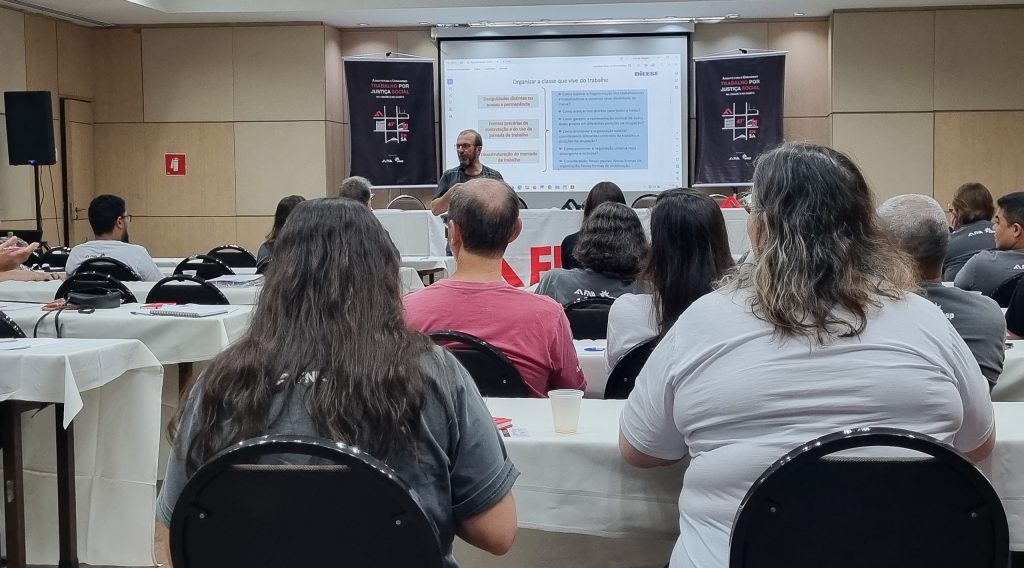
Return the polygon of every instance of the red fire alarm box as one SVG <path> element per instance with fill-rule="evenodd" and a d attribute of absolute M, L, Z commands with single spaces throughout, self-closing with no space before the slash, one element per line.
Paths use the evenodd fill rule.
<path fill-rule="evenodd" d="M 186 175 L 186 155 L 182 153 L 178 154 L 165 154 L 165 174 L 168 176 L 182 176 Z"/>

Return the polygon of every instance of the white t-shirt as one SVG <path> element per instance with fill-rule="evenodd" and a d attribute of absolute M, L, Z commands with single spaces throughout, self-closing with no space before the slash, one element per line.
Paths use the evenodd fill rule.
<path fill-rule="evenodd" d="M 860 338 L 835 339 L 829 346 L 813 346 L 805 340 L 772 340 L 773 328 L 753 316 L 748 303 L 749 292 L 716 291 L 691 304 L 658 345 L 636 382 L 619 421 L 622 434 L 637 450 L 654 457 L 672 460 L 690 456 L 679 501 L 681 534 L 672 555 L 671 568 L 720 568 L 728 565 L 730 531 L 739 504 L 754 481 L 776 460 L 806 441 L 851 427 L 885 426 L 903 428 L 933 436 L 965 452 L 979 448 L 993 432 L 994 421 L 988 386 L 969 350 L 937 306 L 912 293 L 899 302 L 885 300 L 881 309 L 872 312 Z"/>
<path fill-rule="evenodd" d="M 609 370 L 631 349 L 637 345 L 654 337 L 658 334 L 657 323 L 653 308 L 653 296 L 649 294 L 624 294 L 616 299 L 610 308 L 607 329 L 606 363 Z"/>
<path fill-rule="evenodd" d="M 68 257 L 65 270 L 67 274 L 72 275 L 81 263 L 88 259 L 98 257 L 109 257 L 123 262 L 137 272 L 142 281 L 159 281 L 164 277 L 146 249 L 142 246 L 114 240 L 92 240 L 73 247 Z"/>

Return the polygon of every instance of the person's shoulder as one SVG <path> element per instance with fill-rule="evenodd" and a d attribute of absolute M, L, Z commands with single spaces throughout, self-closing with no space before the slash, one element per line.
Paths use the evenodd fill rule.
<path fill-rule="evenodd" d="M 977 313 L 983 313 L 987 311 L 991 314 L 995 314 L 1002 318 L 1002 311 L 997 302 L 991 298 L 980 293 L 968 291 L 953 287 L 942 287 L 941 294 L 963 304 Z"/>
<path fill-rule="evenodd" d="M 626 317 L 638 313 L 649 313 L 653 302 L 653 296 L 649 294 L 626 293 L 615 299 L 610 309 L 609 317 Z"/>
<path fill-rule="evenodd" d="M 448 169 L 443 172 L 442 178 L 453 178 L 457 177 L 460 167 L 456 166 Z"/>
<path fill-rule="evenodd" d="M 481 164 L 483 171 L 487 173 L 489 177 L 497 179 L 503 179 L 501 173 L 495 169 L 487 166 L 483 164 Z"/>
<path fill-rule="evenodd" d="M 511 287 L 501 289 L 501 293 L 515 299 L 517 303 L 516 311 L 521 314 L 532 312 L 547 315 L 561 314 L 564 315 L 564 307 L 551 297 L 542 294 L 532 293 L 527 290 Z"/>

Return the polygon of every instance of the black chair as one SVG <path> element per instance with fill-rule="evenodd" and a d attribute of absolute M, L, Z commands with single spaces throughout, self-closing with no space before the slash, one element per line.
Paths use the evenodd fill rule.
<path fill-rule="evenodd" d="M 170 529 L 171 557 L 175 568 L 246 568 L 254 566 L 338 566 L 400 568 L 442 568 L 443 556 L 435 528 L 406 485 L 387 465 L 360 451 L 340 443 L 298 436 L 266 436 L 235 444 L 203 465 L 189 480 L 174 506 Z M 285 454 L 290 465 L 281 463 Z"/>
<path fill-rule="evenodd" d="M 222 245 L 209 251 L 206 255 L 222 261 L 231 268 L 255 268 L 257 265 L 257 259 L 253 254 L 244 248 L 238 245 Z"/>
<path fill-rule="evenodd" d="M 426 210 L 427 206 L 419 199 L 414 196 L 402 194 L 398 196 L 386 204 L 385 209 L 404 210 Z"/>
<path fill-rule="evenodd" d="M 617 362 L 609 375 L 604 394 L 604 399 L 627 399 L 634 386 L 634 382 L 661 338 L 655 337 L 633 347 Z"/>
<path fill-rule="evenodd" d="M 861 428 L 827 435 L 807 443 L 778 460 L 751 486 L 738 511 L 731 534 L 729 568 L 847 568 L 946 567 L 1007 568 L 1009 556 L 1009 540 L 1006 516 L 998 496 L 982 473 L 955 449 L 928 436 L 895 428 Z M 849 449 L 872 447 L 904 448 L 925 454 L 894 458 L 839 457 L 831 455 Z"/>
<path fill-rule="evenodd" d="M 42 254 L 40 258 L 40 266 L 44 265 L 48 265 L 49 269 L 54 271 L 63 270 L 66 266 L 68 257 L 71 251 L 71 249 L 67 247 L 57 247 L 49 250 Z"/>
<path fill-rule="evenodd" d="M 656 202 L 658 196 L 655 194 L 649 194 L 644 194 L 635 199 L 632 204 L 631 207 L 635 209 L 642 208 L 649 208 L 653 207 Z"/>
<path fill-rule="evenodd" d="M 523 198 L 517 195 L 516 197 L 518 201 L 519 207 L 520 210 L 527 209 L 529 208 L 527 204 Z"/>
<path fill-rule="evenodd" d="M 230 303 L 222 292 L 215 286 L 204 280 L 194 277 L 183 275 L 172 275 L 157 282 L 149 292 L 146 299 L 146 303 L 170 302 L 180 304 L 226 305 Z"/>
<path fill-rule="evenodd" d="M 234 274 L 234 272 L 223 260 L 206 255 L 193 255 L 181 261 L 174 270 L 173 275 L 184 275 L 186 271 L 195 271 L 195 276 L 204 280 L 208 280 L 222 276 Z"/>
<path fill-rule="evenodd" d="M 257 262 L 255 273 L 261 275 L 265 275 L 272 261 L 272 256 L 267 256 Z"/>
<path fill-rule="evenodd" d="M 129 281 L 140 281 L 141 279 L 136 271 L 123 262 L 117 259 L 109 257 L 94 257 L 84 261 L 75 269 L 75 274 L 89 272 L 95 272 L 108 275 L 122 282 Z"/>
<path fill-rule="evenodd" d="M 20 326 L 5 313 L 0 310 L 0 339 L 14 339 L 25 338 L 26 336 Z"/>
<path fill-rule="evenodd" d="M 1012 276 L 1001 283 L 997 287 L 992 293 L 991 298 L 997 302 L 1001 308 L 1007 308 L 1012 298 L 1014 291 L 1024 275 L 1024 271 Z"/>
<path fill-rule="evenodd" d="M 563 306 L 571 328 L 574 339 L 589 339 L 594 340 L 607 338 L 607 325 L 609 311 L 614 299 L 610 298 L 596 297 L 573 301 Z"/>
<path fill-rule="evenodd" d="M 107 274 L 96 272 L 85 272 L 77 271 L 69 277 L 59 286 L 54 299 L 66 299 L 69 292 L 78 291 L 115 291 L 121 294 L 122 303 L 137 303 L 136 297 L 121 281 Z"/>
<path fill-rule="evenodd" d="M 22 265 L 32 269 L 37 269 L 41 267 L 42 263 L 42 257 L 43 253 L 37 249 L 31 253 L 28 257 L 22 264 Z"/>
<path fill-rule="evenodd" d="M 472 376 L 482 396 L 489 397 L 518 398 L 530 396 L 519 372 L 503 353 L 487 342 L 473 335 L 451 330 L 429 332 L 430 337 L 434 342 L 447 347 Z"/>

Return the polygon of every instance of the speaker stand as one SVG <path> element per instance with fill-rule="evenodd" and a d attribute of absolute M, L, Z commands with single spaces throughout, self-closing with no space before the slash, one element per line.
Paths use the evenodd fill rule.
<path fill-rule="evenodd" d="M 32 160 L 31 164 L 33 168 L 35 201 L 36 225 L 37 230 L 42 231 L 43 229 L 42 212 L 42 193 L 39 164 Z"/>

